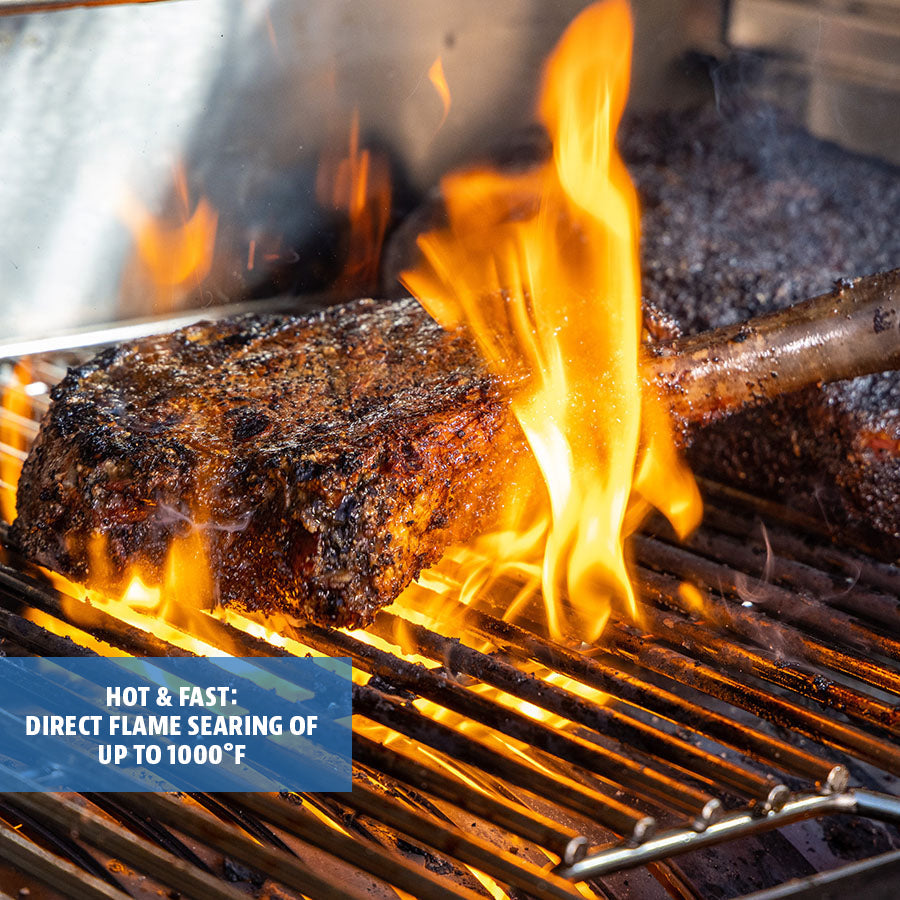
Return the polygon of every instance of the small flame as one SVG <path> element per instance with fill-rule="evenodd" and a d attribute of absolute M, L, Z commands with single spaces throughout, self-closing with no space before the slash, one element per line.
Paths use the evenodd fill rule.
<path fill-rule="evenodd" d="M 266 29 L 269 42 L 272 47 L 274 56 L 279 65 L 283 64 L 283 60 L 276 36 L 276 33 L 271 14 L 271 10 L 267 8 L 265 14 Z"/>
<path fill-rule="evenodd" d="M 139 282 L 152 287 L 154 298 L 154 312 L 172 311 L 182 293 L 199 288 L 211 271 L 213 260 L 219 215 L 206 198 L 201 198 L 192 212 L 186 174 L 182 165 L 176 165 L 174 173 L 174 190 L 179 202 L 179 209 L 176 215 L 170 218 L 154 216 L 134 194 L 126 193 L 121 204 L 121 214 L 135 241 Z"/>
<path fill-rule="evenodd" d="M 316 191 L 318 202 L 324 206 L 329 206 L 346 215 L 349 225 L 349 231 L 346 258 L 343 269 L 334 286 L 341 295 L 369 289 L 376 283 L 382 246 L 391 208 L 391 182 L 388 161 L 385 155 L 374 150 L 360 148 L 360 130 L 358 109 L 352 115 L 348 149 L 345 155 L 329 151 L 323 154 L 317 174 Z"/>
<path fill-rule="evenodd" d="M 477 597 L 506 574 L 541 585 L 550 632 L 558 638 L 575 626 L 579 637 L 593 641 L 601 632 L 615 597 L 635 616 L 637 609 L 623 551 L 623 540 L 653 505 L 663 511 L 681 534 L 693 528 L 700 516 L 697 486 L 677 455 L 667 414 L 643 385 L 640 356 L 639 210 L 635 191 L 615 146 L 615 132 L 626 101 L 633 25 L 626 0 L 607 0 L 583 11 L 562 37 L 545 70 L 538 111 L 553 140 L 554 159 L 529 173 L 510 175 L 485 168 L 451 176 L 442 182 L 450 226 L 419 238 L 424 264 L 402 276 L 405 284 L 442 326 L 467 325 L 489 366 L 502 377 L 527 384 L 514 393 L 512 406 L 543 476 L 545 495 L 508 502 L 502 525 L 468 550 L 468 571 L 460 580 Z"/>
<path fill-rule="evenodd" d="M 451 106 L 451 97 L 449 87 L 444 72 L 442 60 L 439 55 L 429 69 L 428 74 L 429 79 L 436 90 L 441 100 L 443 107 L 443 112 L 442 117 L 438 126 L 436 132 L 440 130 L 446 122 Z"/>
<path fill-rule="evenodd" d="M 16 509 L 16 490 L 29 442 L 28 433 L 23 426 L 30 424 L 33 400 L 27 389 L 33 383 L 32 368 L 28 360 L 22 360 L 15 365 L 0 399 L 0 515 L 8 522 L 12 522 Z"/>
<path fill-rule="evenodd" d="M 700 589 L 690 582 L 682 582 L 679 587 L 678 591 L 679 595 L 687 607 L 695 614 L 702 617 L 705 613 L 706 609 L 706 604 L 704 596 Z"/>
<path fill-rule="evenodd" d="M 240 647 L 223 647 L 220 633 L 215 633 L 204 612 L 215 605 L 214 586 L 202 530 L 195 527 L 172 541 L 164 565 L 162 582 L 158 584 L 136 568 L 118 577 L 115 572 L 108 542 L 104 535 L 96 533 L 88 540 L 87 550 L 89 575 L 86 584 L 79 584 L 48 570 L 46 574 L 61 593 L 65 619 L 74 627 L 89 631 L 103 627 L 102 613 L 108 614 L 130 625 L 155 635 L 175 646 L 201 655 L 218 656 L 240 651 Z"/>

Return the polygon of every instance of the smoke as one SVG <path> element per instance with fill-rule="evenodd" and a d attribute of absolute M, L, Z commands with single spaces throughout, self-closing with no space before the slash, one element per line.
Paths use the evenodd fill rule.
<path fill-rule="evenodd" d="M 756 582 L 755 588 L 771 583 L 775 568 L 775 556 L 765 524 L 761 522 L 760 526 L 766 549 L 766 557 L 762 574 Z M 760 600 L 760 596 L 754 588 L 750 588 L 750 580 L 746 574 L 739 572 L 735 576 L 735 589 L 744 606 L 751 606 Z"/>
<path fill-rule="evenodd" d="M 214 532 L 237 533 L 246 529 L 253 516 L 252 511 L 245 511 L 237 520 L 221 522 L 207 521 L 199 522 L 183 511 L 165 503 L 158 503 L 157 522 L 162 525 L 170 525 L 178 523 L 187 524 L 191 531 L 206 532 Z"/>

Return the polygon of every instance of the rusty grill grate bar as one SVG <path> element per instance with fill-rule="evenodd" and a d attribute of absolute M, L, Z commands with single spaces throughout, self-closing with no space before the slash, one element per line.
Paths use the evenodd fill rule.
<path fill-rule="evenodd" d="M 709 507 L 704 526 L 687 544 L 679 544 L 661 523 L 652 522 L 632 545 L 643 610 L 640 623 L 613 617 L 598 648 L 576 648 L 552 642 L 526 621 L 506 622 L 487 610 L 447 606 L 455 637 L 446 637 L 395 607 L 379 614 L 366 636 L 299 623 L 285 628 L 282 647 L 200 610 L 185 610 L 174 627 L 188 636 L 197 632 L 222 652 L 251 656 L 309 652 L 350 656 L 355 663 L 353 795 L 179 797 L 7 795 L 0 810 L 0 854 L 40 880 L 66 885 L 74 896 L 125 896 L 130 888 L 85 874 L 85 859 L 29 829 L 10 831 L 11 811 L 61 836 L 76 827 L 80 841 L 99 854 L 112 854 L 161 885 L 205 896 L 230 897 L 242 895 L 212 873 L 192 845 L 238 860 L 265 879 L 312 897 L 394 895 L 389 885 L 421 897 L 503 896 L 507 887 L 538 897 L 583 897 L 571 883 L 645 864 L 669 888 L 679 880 L 674 855 L 808 818 L 848 812 L 899 822 L 900 800 L 855 786 L 849 772 L 900 777 L 900 752 L 897 748 L 900 644 L 894 636 L 900 575 L 893 567 L 824 542 L 787 513 L 715 485 L 704 485 Z M 64 655 L 121 652 L 138 655 L 185 655 L 193 652 L 52 587 L 40 571 L 17 556 L 0 525 L 0 640 L 7 655 Z M 47 390 L 88 350 L 54 351 L 28 358 L 30 410 L 0 408 L 0 477 L 12 482 L 47 404 Z M 343 887 L 316 878 L 310 860 L 327 860 L 344 874 Z M 702 615 L 681 588 L 686 581 L 706 591 Z M 19 359 L 0 362 L 0 391 Z M 417 663 L 402 657 L 413 647 Z"/>

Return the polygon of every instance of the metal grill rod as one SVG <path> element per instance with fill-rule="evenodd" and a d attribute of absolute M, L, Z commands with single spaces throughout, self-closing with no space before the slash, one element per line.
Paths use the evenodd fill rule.
<path fill-rule="evenodd" d="M 497 705 L 481 695 L 465 690 L 448 677 L 400 659 L 341 632 L 308 624 L 289 628 L 301 643 L 324 652 L 350 656 L 356 665 L 398 687 L 407 689 L 461 715 L 487 725 L 515 739 L 540 746 L 549 753 L 570 763 L 576 763 L 614 784 L 624 785 L 642 796 L 669 802 L 677 808 L 701 817 L 712 797 L 644 766 L 631 759 L 581 739 L 561 733 L 514 711 L 503 708 L 499 717 Z"/>
<path fill-rule="evenodd" d="M 782 809 L 768 813 L 763 819 L 747 813 L 730 814 L 701 833 L 675 829 L 661 834 L 634 848 L 616 846 L 590 854 L 578 862 L 557 868 L 558 875 L 575 880 L 585 880 L 624 869 L 632 868 L 762 830 L 779 827 L 809 818 L 838 813 L 856 814 L 900 825 L 900 799 L 888 795 L 862 790 L 850 790 L 842 793 L 800 796 L 786 803 Z"/>
<path fill-rule="evenodd" d="M 462 861 L 492 875 L 505 883 L 519 887 L 540 900 L 576 900 L 581 896 L 570 882 L 537 867 L 474 836 L 450 832 L 433 817 L 403 806 L 357 780 L 351 794 L 332 795 L 340 802 L 440 851 L 451 854 Z M 289 831 L 297 828 L 297 819 L 293 812 L 278 796 L 270 794 L 231 795 L 261 817 Z"/>
<path fill-rule="evenodd" d="M 758 823 L 756 826 L 755 824 L 755 828 L 758 828 L 759 827 Z M 679 832 L 682 833 L 683 833 L 683 831 Z M 776 822 L 776 824 L 777 824 L 777 823 Z M 774 827 L 774 826 L 773 825 L 773 827 Z"/>
<path fill-rule="evenodd" d="M 751 650 L 715 634 L 702 624 L 670 611 L 659 611 L 645 606 L 642 610 L 643 624 L 653 633 L 667 636 L 667 643 L 676 645 L 701 660 L 748 672 L 774 685 L 788 688 L 797 694 L 817 701 L 861 722 L 879 726 L 896 733 L 900 720 L 900 708 L 826 678 L 818 673 L 776 659 L 773 653 L 762 650 Z M 642 580 L 643 596 L 648 597 L 649 578 Z"/>
<path fill-rule="evenodd" d="M 739 598 L 741 590 L 735 579 L 735 570 L 722 563 L 708 560 L 689 551 L 643 535 L 635 535 L 632 542 L 639 564 L 654 571 L 660 571 L 702 584 L 712 595 L 706 598 L 706 603 L 720 612 L 730 629 L 752 639 L 762 631 L 761 617 L 755 609 L 778 616 L 779 621 L 795 627 L 804 627 L 830 641 L 837 635 L 843 643 L 857 651 L 863 658 L 834 652 L 814 639 L 807 638 L 791 648 L 813 661 L 855 672 L 858 678 L 868 674 L 872 682 L 883 689 L 900 695 L 900 673 L 874 664 L 865 668 L 856 662 L 878 656 L 900 662 L 900 640 L 876 633 L 853 617 L 773 584 L 761 584 L 754 587 L 753 610 L 739 606 L 727 599 L 717 600 L 716 593 Z"/>
<path fill-rule="evenodd" d="M 283 852 L 263 845 L 225 826 L 213 818 L 161 794 L 143 794 L 138 801 L 146 812 L 172 827 L 189 834 L 250 865 L 264 867 L 286 885 L 316 898 L 342 900 L 347 897 L 363 897 L 355 892 L 347 892 L 312 872 L 297 859 Z M 302 840 L 355 865 L 360 865 L 373 874 L 418 896 L 433 897 L 437 900 L 481 900 L 471 891 L 451 884 L 373 844 L 364 844 L 337 830 L 322 828 L 321 822 L 299 808 L 291 806 L 291 816 L 284 820 L 290 831 Z M 120 801 L 127 804 L 136 795 L 115 795 Z M 249 794 L 240 798 L 243 804 L 255 795 Z"/>
<path fill-rule="evenodd" d="M 192 896 L 221 900 L 241 900 L 245 895 L 224 881 L 174 857 L 117 825 L 110 824 L 90 809 L 79 807 L 58 794 L 6 794 L 10 803 L 34 814 L 44 816 L 61 825 L 74 830 L 84 839 L 123 860 L 149 873 L 171 887 L 189 892 Z M 292 873 L 293 886 L 321 900 L 363 900 L 362 896 L 336 889 L 330 882 L 313 872 Z M 245 838 L 242 843 L 255 847 L 259 855 L 279 853 L 281 864 L 290 859 L 296 869 L 300 869 L 293 858 L 265 847 Z M 144 807 L 144 814 L 151 806 L 152 794 L 140 794 L 139 804 Z M 186 813 L 181 824 L 169 822 L 177 829 L 182 829 L 190 817 Z M 115 799 L 120 800 L 124 795 L 111 795 Z M 244 860 L 253 865 L 253 857 Z"/>
<path fill-rule="evenodd" d="M 785 742 L 739 723 L 711 710 L 706 709 L 626 671 L 616 658 L 607 653 L 596 652 L 589 656 L 552 643 L 519 626 L 493 617 L 476 610 L 467 610 L 466 625 L 506 651 L 538 662 L 609 693 L 611 703 L 632 703 L 733 748 L 768 765 L 824 784 L 834 777 L 834 765 Z"/>
<path fill-rule="evenodd" d="M 617 738 L 619 742 L 653 755 L 663 765 L 675 764 L 690 772 L 706 775 L 715 783 L 728 785 L 748 797 L 758 800 L 766 800 L 777 786 L 771 778 L 764 778 L 749 770 L 718 758 L 678 738 L 657 730 L 625 715 L 594 703 L 589 703 L 574 695 L 542 680 L 525 676 L 520 670 L 456 641 L 449 640 L 423 627 L 382 612 L 370 630 L 391 640 L 401 620 L 403 629 L 414 638 L 418 651 L 444 663 L 451 671 L 465 673 L 553 713 L 584 725 L 605 736 Z M 721 814 L 721 805 L 715 804 L 700 819 L 697 826 L 703 828 Z"/>
<path fill-rule="evenodd" d="M 606 627 L 612 650 L 627 658 L 637 660 L 641 665 L 716 697 L 734 706 L 765 717 L 772 721 L 821 743 L 866 760 L 874 765 L 894 774 L 900 774 L 900 748 L 884 741 L 880 741 L 859 729 L 824 716 L 728 675 L 722 674 L 684 654 L 659 645 L 650 645 L 641 632 L 620 622 L 612 622 Z"/>
<path fill-rule="evenodd" d="M 713 532 L 709 526 L 720 528 L 727 522 L 723 513 L 714 507 L 704 507 L 704 525 L 681 544 L 692 551 L 728 564 L 732 568 L 748 573 L 758 569 L 768 573 L 770 581 L 794 592 L 802 592 L 819 599 L 827 604 L 892 630 L 896 628 L 898 611 L 896 593 L 892 596 L 882 590 L 874 591 L 857 582 L 863 575 L 861 561 L 837 575 L 814 567 L 808 550 L 799 554 L 808 561 L 785 557 L 780 551 L 781 546 L 789 547 L 796 553 L 798 549 L 796 540 L 788 544 L 777 534 L 761 525 L 760 529 L 768 546 L 747 540 L 754 530 L 752 523 L 742 520 L 744 534 Z M 664 532 L 666 540 L 670 542 L 674 536 Z M 900 582 L 891 588 L 900 593 Z M 844 560 L 844 566 L 851 566 L 850 560 Z M 820 565 L 828 560 L 818 559 Z"/>
<path fill-rule="evenodd" d="M 0 856 L 11 862 L 24 871 L 66 893 L 73 900 L 130 900 L 129 895 L 114 888 L 80 868 L 47 852 L 14 829 L 0 828 Z"/>
<path fill-rule="evenodd" d="M 604 822 L 617 832 L 638 840 L 649 833 L 652 820 L 610 797 L 596 793 L 574 782 L 567 787 L 558 781 L 545 785 L 545 796 L 568 804 L 590 818 Z M 104 636 L 128 651 L 140 655 L 193 655 L 133 626 L 125 626 L 112 616 L 85 603 L 66 597 L 65 602 L 88 617 L 100 612 Z M 472 740 L 425 717 L 415 711 L 388 712 L 382 723 L 394 731 L 400 730 L 427 744 L 439 747 L 448 740 L 457 743 L 453 755 L 464 758 L 475 751 Z M 66 620 L 62 595 L 54 589 L 43 590 L 28 584 L 17 571 L 0 565 L 0 583 L 11 587 L 19 587 L 32 604 Z M 478 744 L 478 752 L 492 771 L 507 779 L 515 772 L 514 782 L 529 788 L 540 782 L 541 774 Z M 387 697 L 370 688 L 365 696 L 369 699 L 357 705 L 357 712 L 372 717 Z M 337 653 L 346 652 L 346 648 L 326 644 L 325 648 Z M 117 622 L 120 627 L 119 633 L 114 629 Z"/>
<path fill-rule="evenodd" d="M 656 820 L 620 802 L 567 777 L 554 777 L 511 756 L 499 755 L 481 742 L 428 718 L 368 686 L 354 685 L 354 703 L 358 702 L 366 717 L 393 730 L 399 731 L 411 738 L 473 765 L 512 784 L 547 797 L 590 820 L 600 823 L 630 841 L 641 842 L 656 830 Z"/>
<path fill-rule="evenodd" d="M 540 846 L 546 847 L 558 855 L 564 862 L 571 863 L 584 856 L 587 849 L 588 839 L 574 830 L 535 813 L 526 813 L 524 808 L 493 795 L 476 790 L 460 791 L 460 785 L 437 768 L 409 758 L 393 747 L 389 749 L 361 734 L 353 734 L 353 757 L 355 762 L 369 765 L 379 772 L 393 777 L 496 824 L 501 824 L 512 832 Z"/>

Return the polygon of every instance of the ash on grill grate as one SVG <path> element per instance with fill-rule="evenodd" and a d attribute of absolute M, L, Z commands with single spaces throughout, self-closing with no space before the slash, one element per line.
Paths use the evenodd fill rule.
<path fill-rule="evenodd" d="M 355 791 L 348 795 L 104 796 L 8 795 L 0 819 L 0 855 L 38 881 L 63 887 L 81 882 L 83 896 L 121 896 L 101 873 L 113 871 L 120 887 L 210 897 L 243 896 L 262 878 L 261 896 L 396 896 L 391 886 L 418 897 L 582 897 L 569 879 L 588 879 L 586 890 L 610 897 L 733 896 L 841 864 L 850 844 L 839 837 L 842 818 L 855 811 L 871 819 L 866 843 L 852 845 L 860 857 L 900 846 L 896 830 L 875 820 L 898 821 L 900 646 L 893 627 L 900 576 L 890 567 L 829 545 L 775 508 L 709 484 L 706 525 L 684 546 L 655 522 L 633 544 L 644 611 L 641 623 L 613 618 L 599 648 L 579 648 L 553 643 L 524 621 L 505 623 L 492 608 L 443 608 L 453 621 L 453 638 L 402 603 L 379 615 L 369 632 L 348 633 L 297 622 L 276 634 L 237 616 L 224 621 L 207 611 L 184 611 L 162 631 L 150 618 L 125 620 L 121 608 L 99 609 L 52 586 L 44 574 L 18 557 L 0 528 L 0 647 L 6 654 L 62 655 L 119 652 L 142 655 L 190 654 L 199 648 L 191 635 L 202 632 L 206 645 L 242 655 L 349 654 L 355 662 Z M 0 411 L 0 477 L 10 483 L 46 403 L 46 389 L 63 371 L 55 357 L 28 360 L 27 405 Z M 46 830 L 14 829 L 16 815 Z M 826 830 L 813 818 L 841 814 Z M 77 847 L 65 842 L 74 826 Z"/>

